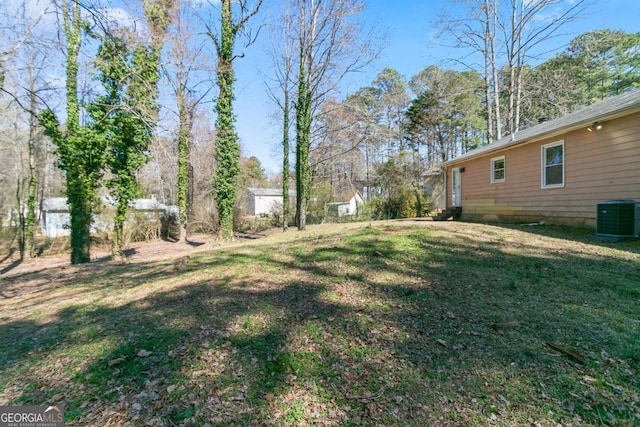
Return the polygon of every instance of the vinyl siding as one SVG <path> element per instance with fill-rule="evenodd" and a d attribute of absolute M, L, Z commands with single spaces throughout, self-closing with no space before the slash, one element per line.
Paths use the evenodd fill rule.
<path fill-rule="evenodd" d="M 555 137 L 518 145 L 478 158 L 451 164 L 447 168 L 447 183 L 451 184 L 451 170 L 457 166 L 465 169 L 461 175 L 463 219 L 524 222 L 541 221 L 579 225 L 595 226 L 597 203 L 605 200 L 618 199 L 631 199 L 640 201 L 640 112 L 624 117 L 605 122 L 602 130 L 590 132 L 585 128 Z M 564 140 L 564 188 L 542 188 L 541 146 Z M 505 155 L 505 182 L 491 183 L 491 158 Z M 451 188 L 447 188 L 447 205 L 451 205 Z"/>

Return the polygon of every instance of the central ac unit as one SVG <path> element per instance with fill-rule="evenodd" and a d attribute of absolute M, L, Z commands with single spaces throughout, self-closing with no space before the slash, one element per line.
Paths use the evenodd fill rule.
<path fill-rule="evenodd" d="M 631 238 L 636 238 L 640 237 L 640 203 L 632 200 L 609 200 L 597 204 L 597 220 L 596 235 L 605 236 Z"/>

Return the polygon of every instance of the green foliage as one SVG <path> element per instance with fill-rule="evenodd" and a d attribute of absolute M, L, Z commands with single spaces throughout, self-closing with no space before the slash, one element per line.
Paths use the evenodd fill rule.
<path fill-rule="evenodd" d="M 91 129 L 83 127 L 75 129 L 73 134 L 67 126 L 66 132 L 62 132 L 58 125 L 57 119 L 52 111 L 46 110 L 40 114 L 39 118 L 45 130 L 45 134 L 50 137 L 58 149 L 58 166 L 66 172 L 66 187 L 67 201 L 70 209 L 71 247 L 71 261 L 74 264 L 90 262 L 90 230 L 93 214 L 99 205 L 98 191 L 103 173 L 106 139 Z"/>
<path fill-rule="evenodd" d="M 372 199 L 365 204 L 363 210 L 371 213 L 371 219 L 392 219 L 422 217 L 430 211 L 430 205 L 428 200 L 421 192 L 408 188 L 388 198 L 377 197 Z"/>
<path fill-rule="evenodd" d="M 179 107 L 180 127 L 178 137 L 178 164 L 177 183 L 178 215 L 178 220 L 180 229 L 179 240 L 186 240 L 187 215 L 188 209 L 189 163 L 189 134 L 188 113 L 186 107 L 181 101 Z"/>
<path fill-rule="evenodd" d="M 284 92 L 283 111 L 283 133 L 282 146 L 283 152 L 282 175 L 283 205 L 283 216 L 282 227 L 285 232 L 288 228 L 289 209 L 290 201 L 289 192 L 290 170 L 289 149 L 290 151 L 289 129 L 290 125 L 289 92 L 289 88 L 287 87 Z"/>
<path fill-rule="evenodd" d="M 235 74 L 233 68 L 233 53 L 236 33 L 238 28 L 233 22 L 231 0 L 223 0 L 221 7 L 221 33 L 220 40 L 215 39 L 218 57 L 217 72 L 217 77 L 219 92 L 215 109 L 217 115 L 216 122 L 216 132 L 218 137 L 216 143 L 216 170 L 213 181 L 213 186 L 219 218 L 218 237 L 224 240 L 230 240 L 233 236 L 234 209 L 237 185 L 237 177 L 240 171 L 239 161 L 240 153 L 238 138 L 235 129 L 235 117 L 233 110 Z"/>
<path fill-rule="evenodd" d="M 39 115 L 40 124 L 44 127 L 46 135 L 50 137 L 57 148 L 58 156 L 58 166 L 66 172 L 66 191 L 71 220 L 71 262 L 74 264 L 90 262 L 90 230 L 93 213 L 98 205 L 97 191 L 102 175 L 106 140 L 92 130 L 79 125 L 79 105 L 77 91 L 78 55 L 81 44 L 81 31 L 83 27 L 79 3 L 62 1 L 62 17 L 66 40 L 67 57 L 66 62 L 66 105 L 67 119 L 65 131 L 60 130 L 58 119 L 52 111 L 47 109 Z"/>
<path fill-rule="evenodd" d="M 311 174 L 309 160 L 309 155 L 311 136 L 311 131 L 312 113 L 311 109 L 312 99 L 312 91 L 308 79 L 308 71 L 305 66 L 305 61 L 301 59 L 299 71 L 298 96 L 296 107 L 296 217 L 296 222 L 299 230 L 304 230 L 306 227 L 306 219 L 310 196 Z M 301 57 L 303 56 L 302 47 L 301 49 Z"/>
<path fill-rule="evenodd" d="M 127 211 L 131 200 L 139 195 L 140 190 L 136 178 L 136 173 L 147 161 L 146 150 L 150 143 L 157 113 L 155 98 L 157 94 L 157 82 L 159 78 L 157 52 L 145 46 L 137 46 L 131 49 L 123 39 L 110 38 L 105 40 L 99 49 L 96 62 L 99 73 L 98 78 L 104 87 L 105 94 L 95 99 L 88 109 L 93 122 L 92 127 L 97 137 L 105 139 L 107 147 L 106 165 L 109 169 L 111 177 L 106 184 L 117 203 L 114 221 L 115 237 L 113 251 L 115 257 L 122 257 L 124 238 L 123 230 Z"/>
<path fill-rule="evenodd" d="M 599 30 L 585 33 L 573 39 L 566 50 L 534 68 L 526 68 L 524 74 L 524 93 L 522 109 L 523 122 L 528 126 L 536 124 L 542 119 L 551 119 L 563 116 L 583 106 L 591 104 L 621 93 L 630 88 L 640 87 L 640 33 L 628 33 L 610 30 Z"/>
<path fill-rule="evenodd" d="M 386 162 L 378 166 L 377 171 L 379 184 L 382 188 L 387 198 L 375 199 L 368 203 L 374 217 L 388 219 L 418 217 L 424 216 L 430 210 L 428 201 L 422 192 L 419 185 L 420 181 L 419 168 L 420 160 L 415 158 L 411 153 L 404 152 L 392 157 Z"/>
<path fill-rule="evenodd" d="M 482 78 L 477 72 L 461 72 L 441 69 L 435 66 L 430 66 L 412 78 L 410 85 L 418 97 L 412 101 L 406 113 L 407 119 L 407 134 L 413 145 L 423 144 L 427 145 L 427 163 L 436 164 L 478 147 L 485 138 L 486 125 L 483 115 L 483 108 L 480 95 L 483 85 Z"/>
<path fill-rule="evenodd" d="M 256 156 L 250 156 L 252 157 L 242 159 L 240 166 L 240 172 L 238 178 L 238 184 L 240 189 L 244 189 L 250 187 L 261 187 L 265 185 L 267 181 L 267 177 L 260 161 Z"/>
<path fill-rule="evenodd" d="M 585 90 L 591 104 L 613 95 L 621 93 L 627 88 L 640 86 L 640 33 L 626 33 L 622 31 L 604 30 L 598 30 L 585 33 L 573 39 L 567 52 L 573 63 L 577 81 Z"/>

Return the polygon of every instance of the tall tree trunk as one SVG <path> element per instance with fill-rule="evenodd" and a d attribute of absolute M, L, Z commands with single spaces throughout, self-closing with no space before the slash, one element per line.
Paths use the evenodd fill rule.
<path fill-rule="evenodd" d="M 126 214 L 128 207 L 128 200 L 120 199 L 117 204 L 114 222 L 114 232 L 115 236 L 112 245 L 112 259 L 115 261 L 123 261 L 125 258 L 123 250 L 124 250 L 124 227 L 126 219 Z"/>
<path fill-rule="evenodd" d="M 308 203 L 310 199 L 310 171 L 309 158 L 311 127 L 311 94 L 308 85 L 306 68 L 304 64 L 305 60 L 300 62 L 300 72 L 298 92 L 298 101 L 296 107 L 296 216 L 297 228 L 301 231 L 306 228 L 306 219 L 308 207 Z"/>
<path fill-rule="evenodd" d="M 234 125 L 235 119 L 232 104 L 234 97 L 233 93 L 234 75 L 232 60 L 236 29 L 232 21 L 232 0 L 222 0 L 221 11 L 221 29 L 220 42 L 217 48 L 218 54 L 217 75 L 219 94 L 216 104 L 216 130 L 218 137 L 216 147 L 216 172 L 214 180 L 214 188 L 219 218 L 218 238 L 230 241 L 233 237 L 233 217 L 236 194 L 236 181 L 239 170 L 239 160 L 240 152 Z"/>
<path fill-rule="evenodd" d="M 502 121 L 500 95 L 500 85 L 499 72 L 497 62 L 497 54 L 495 44 L 496 33 L 498 14 L 496 0 L 490 0 L 490 12 L 489 21 L 491 26 L 490 49 L 489 55 L 491 59 L 491 66 L 493 85 L 493 95 L 495 124 L 495 139 L 498 140 L 502 138 Z"/>
<path fill-rule="evenodd" d="M 189 143 L 190 125 L 185 89 L 180 81 L 181 86 L 178 92 L 179 127 L 178 134 L 178 168 L 177 185 L 178 195 L 177 193 L 179 216 L 179 242 L 187 242 L 188 199 L 189 191 Z"/>
<path fill-rule="evenodd" d="M 310 79 L 312 62 L 311 53 L 315 30 L 315 24 L 314 4 L 312 0 L 311 5 L 311 12 L 313 16 L 310 24 L 306 28 L 307 11 L 305 1 L 301 2 L 300 9 L 300 30 L 299 63 L 298 89 L 296 111 L 296 210 L 297 229 L 301 231 L 306 228 L 306 220 L 310 197 L 310 182 L 311 184 L 309 156 L 311 136 L 312 108 L 312 92 Z"/>
<path fill-rule="evenodd" d="M 289 109 L 289 83 L 287 78 L 284 87 L 283 114 L 283 139 L 282 143 L 283 149 L 283 170 L 282 168 L 283 178 L 282 186 L 283 194 L 283 231 L 288 231 L 289 211 L 290 211 L 289 206 L 290 202 L 289 197 L 290 163 L 289 158 L 290 143 L 289 138 L 289 120 L 290 122 L 289 114 L 290 110 Z"/>
<path fill-rule="evenodd" d="M 491 44 L 491 24 L 489 12 L 489 0 L 485 0 L 484 6 L 485 18 L 486 16 L 485 24 L 484 47 L 485 51 L 484 60 L 484 70 L 485 90 L 486 104 L 487 142 L 488 143 L 494 142 L 493 117 L 493 103 L 491 86 L 492 88 L 492 75 L 490 71 L 491 60 L 489 55 Z"/>
<path fill-rule="evenodd" d="M 37 188 L 36 169 L 35 164 L 38 121 L 34 115 L 30 115 L 29 124 L 28 157 L 29 168 L 27 195 L 27 208 L 24 231 L 24 249 L 27 256 L 31 258 L 35 257 L 34 232 L 36 217 L 35 209 L 36 205 Z M 35 88 L 35 84 L 34 65 L 32 60 L 29 65 L 29 83 L 30 89 L 29 91 L 30 107 L 31 112 L 36 111 L 37 103 Z M 34 58 L 30 51 L 31 58 Z"/>
<path fill-rule="evenodd" d="M 522 96 L 522 77 L 524 65 L 523 39 L 524 23 L 523 21 L 524 7 L 521 3 L 520 8 L 520 15 L 518 21 L 517 40 L 516 45 L 515 64 L 516 68 L 515 73 L 515 88 L 514 109 L 513 132 L 514 134 L 519 131 L 520 121 L 520 112 Z"/>
<path fill-rule="evenodd" d="M 74 0 L 71 5 L 65 0 L 62 3 L 63 11 L 64 29 L 66 37 L 67 56 L 66 61 L 66 103 L 67 117 L 65 138 L 68 152 L 80 149 L 79 138 L 79 106 L 77 90 L 78 68 L 78 57 L 81 44 L 81 17 L 80 4 Z M 71 264 L 86 263 L 90 261 L 90 232 L 92 217 L 92 205 L 91 196 L 87 190 L 85 180 L 89 179 L 83 172 L 83 167 L 79 167 L 77 171 L 72 171 L 70 165 L 67 165 L 67 196 L 71 220 Z M 69 153 L 68 157 L 74 157 L 76 153 Z"/>

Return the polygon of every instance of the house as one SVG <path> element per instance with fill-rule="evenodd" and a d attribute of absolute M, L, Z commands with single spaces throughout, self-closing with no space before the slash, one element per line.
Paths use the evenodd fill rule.
<path fill-rule="evenodd" d="M 328 215 L 338 217 L 354 215 L 357 215 L 359 206 L 364 203 L 364 199 L 358 191 L 355 191 L 352 196 L 348 201 L 342 202 L 332 202 L 326 204 L 327 210 Z"/>
<path fill-rule="evenodd" d="M 640 200 L 640 90 L 634 90 L 587 107 L 561 118 L 542 123 L 443 163 L 446 175 L 447 208 L 460 207 L 462 220 L 526 222 L 543 221 L 575 225 L 595 226 L 598 202 L 615 199 Z"/>
<path fill-rule="evenodd" d="M 63 197 L 43 198 L 41 210 L 41 232 L 48 238 L 70 234 L 70 213 L 66 198 Z M 148 221 L 159 221 L 162 216 L 168 214 L 175 214 L 176 208 L 172 206 L 167 206 L 159 202 L 155 199 L 134 199 L 131 203 L 131 210 L 140 215 Z M 105 208 L 105 214 L 94 214 L 91 228 L 91 232 L 96 233 L 107 231 L 113 229 L 113 215 L 110 214 L 115 210 L 115 205 L 111 199 L 107 197 L 102 197 L 101 200 Z"/>
<path fill-rule="evenodd" d="M 244 211 L 246 215 L 250 216 L 269 215 L 278 212 L 282 212 L 283 208 L 283 190 L 276 188 L 247 188 L 244 198 Z M 294 194 L 290 192 L 290 197 L 293 198 Z"/>

